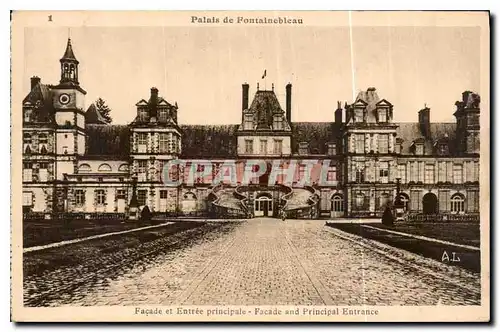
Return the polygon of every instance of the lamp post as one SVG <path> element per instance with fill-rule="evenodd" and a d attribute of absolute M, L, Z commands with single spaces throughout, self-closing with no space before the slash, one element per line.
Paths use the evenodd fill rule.
<path fill-rule="evenodd" d="M 404 204 L 401 200 L 400 195 L 400 182 L 401 178 L 397 177 L 399 178 L 396 178 L 396 196 L 394 202 L 394 211 L 395 221 L 404 221 Z"/>
<path fill-rule="evenodd" d="M 132 182 L 132 195 L 131 200 L 129 206 L 129 220 L 137 221 L 139 219 L 138 216 L 138 205 L 139 207 L 137 196 L 137 175 L 138 174 L 134 173 L 131 178 Z"/>

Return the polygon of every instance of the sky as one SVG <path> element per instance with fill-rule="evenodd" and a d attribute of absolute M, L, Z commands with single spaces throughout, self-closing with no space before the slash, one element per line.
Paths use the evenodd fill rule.
<path fill-rule="evenodd" d="M 80 62 L 79 73 L 80 85 L 87 91 L 86 106 L 101 96 L 112 110 L 113 123 L 125 124 L 133 120 L 136 114 L 136 102 L 149 97 L 151 87 L 157 87 L 161 96 L 171 103 L 179 103 L 179 124 L 238 124 L 241 119 L 241 85 L 247 81 L 250 85 L 250 99 L 252 99 L 258 82 L 261 89 L 271 89 L 272 84 L 283 109 L 285 108 L 285 85 L 292 82 L 292 121 L 332 121 L 338 101 L 352 103 L 355 93 L 375 86 L 379 96 L 394 104 L 394 122 L 417 122 L 417 112 L 426 105 L 431 108 L 431 122 L 454 122 L 455 101 L 460 99 L 462 91 L 471 90 L 479 93 L 480 29 L 476 27 L 354 27 L 287 26 L 271 27 L 224 27 L 170 26 L 166 27 L 124 27 L 26 28 L 23 91 L 28 94 L 31 76 L 41 76 L 42 83 L 57 84 L 60 77 L 60 59 L 64 52 L 68 36 L 71 36 L 74 53 Z M 268 74 L 265 80 L 260 79 L 265 69 Z"/>

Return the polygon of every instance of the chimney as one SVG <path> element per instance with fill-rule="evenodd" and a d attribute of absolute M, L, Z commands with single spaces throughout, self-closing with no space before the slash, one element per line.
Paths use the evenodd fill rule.
<path fill-rule="evenodd" d="M 248 109 L 249 103 L 249 85 L 248 83 L 244 83 L 242 86 L 242 110 Z"/>
<path fill-rule="evenodd" d="M 418 114 L 419 116 L 419 125 L 421 133 L 424 137 L 429 137 L 430 135 L 430 108 L 429 108 L 425 105 L 424 109 L 420 110 Z"/>
<path fill-rule="evenodd" d="M 41 81 L 42 80 L 38 77 L 37 76 L 33 76 L 33 78 L 32 76 L 30 80 L 31 82 L 31 90 L 33 90 L 33 88 L 37 86 Z"/>
<path fill-rule="evenodd" d="M 342 122 L 342 106 L 340 101 L 338 101 L 337 104 L 337 110 L 336 108 L 334 115 L 336 125 L 337 124 L 341 124 Z"/>
<path fill-rule="evenodd" d="M 290 83 L 289 82 L 286 86 L 286 118 L 289 124 L 291 124 L 291 107 L 292 89 L 292 84 Z"/>
<path fill-rule="evenodd" d="M 151 90 L 151 94 L 149 103 L 150 115 L 151 118 L 157 118 L 157 112 L 158 94 L 158 90 L 156 87 L 152 87 Z"/>

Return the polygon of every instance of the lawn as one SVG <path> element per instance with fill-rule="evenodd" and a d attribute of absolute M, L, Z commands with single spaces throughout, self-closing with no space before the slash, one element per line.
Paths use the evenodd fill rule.
<path fill-rule="evenodd" d="M 68 240 L 113 232 L 123 231 L 140 227 L 149 226 L 151 223 L 131 222 L 126 220 L 113 219 L 109 220 L 74 220 L 70 221 L 64 220 L 47 220 L 23 221 L 23 247 L 29 247 L 48 244 Z"/>
<path fill-rule="evenodd" d="M 456 265 L 476 272 L 480 272 L 480 251 L 462 247 L 451 244 L 446 244 L 414 238 L 409 236 L 395 234 L 384 231 L 385 229 L 442 240 L 457 244 L 462 244 L 479 247 L 479 224 L 454 224 L 450 223 L 446 224 L 397 224 L 391 227 L 380 224 L 369 223 L 365 225 L 378 228 L 376 229 L 364 227 L 364 224 L 348 223 L 328 223 L 327 225 L 349 233 L 358 235 L 368 239 L 376 240 L 394 247 L 406 250 L 447 264 Z M 455 260 L 451 261 L 454 254 Z M 449 260 L 444 259 L 448 256 Z"/>

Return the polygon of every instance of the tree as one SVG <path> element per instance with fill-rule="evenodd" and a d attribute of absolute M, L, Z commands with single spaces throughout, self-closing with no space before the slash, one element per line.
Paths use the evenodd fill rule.
<path fill-rule="evenodd" d="M 382 219 L 382 224 L 389 226 L 392 226 L 394 223 L 394 218 L 390 207 L 387 205 L 383 214 Z"/>
<path fill-rule="evenodd" d="M 106 121 L 107 123 L 111 123 L 112 121 L 112 119 L 110 115 L 111 109 L 107 106 L 105 101 L 101 98 L 100 97 L 94 102 L 96 109 Z"/>

